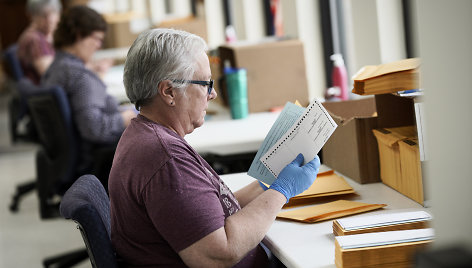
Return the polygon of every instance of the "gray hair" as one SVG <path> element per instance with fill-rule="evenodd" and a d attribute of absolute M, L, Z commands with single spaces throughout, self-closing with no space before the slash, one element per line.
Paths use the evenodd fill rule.
<path fill-rule="evenodd" d="M 157 93 L 157 89 L 160 82 L 164 80 L 191 80 L 197 68 L 197 59 L 198 53 L 207 49 L 206 42 L 199 36 L 183 31 L 171 29 L 158 28 L 145 31 L 140 34 L 134 42 L 128 52 L 125 64 L 123 80 L 127 95 L 131 102 L 134 103 L 137 109 L 149 102 Z M 187 84 L 175 83 L 173 87 L 182 89 L 187 87 Z"/>
<path fill-rule="evenodd" d="M 59 13 L 61 12 L 62 6 L 60 0 L 28 0 L 27 5 L 27 10 L 30 15 L 34 16 L 43 15 L 46 9 L 50 8 L 58 12 Z"/>

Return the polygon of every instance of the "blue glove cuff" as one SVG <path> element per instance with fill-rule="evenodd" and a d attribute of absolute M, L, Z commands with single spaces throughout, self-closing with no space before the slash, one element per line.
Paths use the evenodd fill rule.
<path fill-rule="evenodd" d="M 269 189 L 271 189 L 279 192 L 283 194 L 286 198 L 286 203 L 288 203 L 290 198 L 291 198 L 291 197 L 287 191 L 282 187 L 279 187 L 277 184 L 273 183 L 270 187 Z"/>

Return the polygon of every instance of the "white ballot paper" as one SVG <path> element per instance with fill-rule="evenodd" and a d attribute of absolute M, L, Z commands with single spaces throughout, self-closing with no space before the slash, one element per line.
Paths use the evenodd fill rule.
<path fill-rule="evenodd" d="M 255 157 L 248 171 L 248 175 L 249 175 L 267 184 L 271 185 L 276 178 L 265 166 L 260 160 L 261 156 L 265 154 L 298 120 L 305 110 L 305 108 L 289 102 L 287 102 L 284 108 L 271 128 L 269 132 L 266 136 Z"/>
<path fill-rule="evenodd" d="M 339 244 L 343 249 L 348 249 L 370 247 L 395 244 L 431 240 L 435 238 L 434 229 L 430 228 L 426 228 L 424 229 L 403 230 L 395 231 L 391 231 L 370 233 L 349 235 L 341 236 L 336 236 L 335 238 Z"/>
<path fill-rule="evenodd" d="M 286 165 L 293 161 L 298 154 L 302 153 L 304 157 L 304 164 L 312 160 L 318 153 L 335 130 L 337 125 L 326 110 L 319 101 L 315 99 L 310 104 L 298 120 L 260 159 L 270 172 L 276 177 Z"/>

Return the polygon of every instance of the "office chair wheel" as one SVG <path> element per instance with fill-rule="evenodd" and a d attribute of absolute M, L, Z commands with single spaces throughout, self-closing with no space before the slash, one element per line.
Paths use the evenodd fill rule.
<path fill-rule="evenodd" d="M 47 259 L 43 260 L 43 267 L 46 268 L 54 267 L 61 268 L 72 267 L 77 264 L 88 259 L 89 258 L 88 253 L 86 249 L 80 249 L 65 253 L 64 253 L 60 255 L 47 258 Z"/>
<path fill-rule="evenodd" d="M 36 183 L 37 182 L 33 181 L 31 182 L 27 182 L 17 186 L 16 191 L 12 198 L 11 204 L 9 206 L 10 211 L 14 213 L 18 212 L 20 199 L 21 197 L 30 192 L 36 188 Z"/>
<path fill-rule="evenodd" d="M 10 205 L 9 206 L 9 210 L 14 213 L 18 212 L 18 205 L 19 199 L 17 195 L 15 195 L 12 199 L 12 201 Z"/>

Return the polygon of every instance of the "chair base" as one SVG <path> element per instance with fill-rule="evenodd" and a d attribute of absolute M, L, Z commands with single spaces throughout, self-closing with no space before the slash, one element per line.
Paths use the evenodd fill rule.
<path fill-rule="evenodd" d="M 58 256 L 50 257 L 44 260 L 42 265 L 46 268 L 53 267 L 62 268 L 71 267 L 89 258 L 88 254 L 86 249 L 81 249 L 62 254 Z"/>
<path fill-rule="evenodd" d="M 16 191 L 12 198 L 11 204 L 10 204 L 9 208 L 11 212 L 17 212 L 18 210 L 19 204 L 21 197 L 35 189 L 36 189 L 36 179 L 32 181 L 21 184 L 17 186 Z"/>

